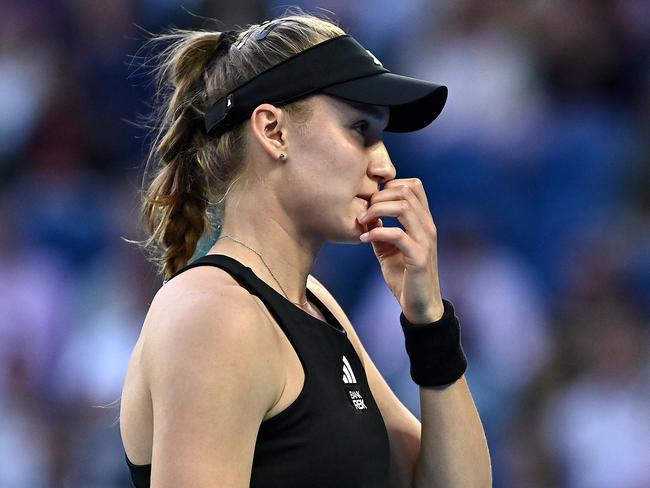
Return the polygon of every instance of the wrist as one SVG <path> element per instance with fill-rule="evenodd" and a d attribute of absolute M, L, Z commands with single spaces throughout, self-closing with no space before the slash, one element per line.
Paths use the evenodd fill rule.
<path fill-rule="evenodd" d="M 414 326 L 422 326 L 433 325 L 441 320 L 444 314 L 445 308 L 443 302 L 441 301 L 433 306 L 428 310 L 419 314 L 414 314 L 410 312 L 403 312 L 403 314 L 408 323 Z"/>
<path fill-rule="evenodd" d="M 421 386 L 430 387 L 444 385 L 454 382 L 463 375 L 467 367 L 467 361 L 460 340 L 460 325 L 451 302 L 443 299 L 444 311 L 440 319 L 428 324 L 414 324 L 407 320 L 404 314 L 400 314 L 400 320 L 405 337 L 405 346 L 411 364 L 410 373 L 415 383 Z"/>

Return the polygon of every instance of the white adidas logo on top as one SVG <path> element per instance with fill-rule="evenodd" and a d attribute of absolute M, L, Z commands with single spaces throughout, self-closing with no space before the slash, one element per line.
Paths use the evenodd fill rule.
<path fill-rule="evenodd" d="M 349 362 L 347 358 L 343 355 L 343 382 L 348 384 L 353 383 L 357 383 L 357 381 Z"/>
<path fill-rule="evenodd" d="M 347 358 L 343 355 L 342 359 L 343 363 L 342 368 L 343 375 L 342 380 L 345 385 L 351 404 L 358 411 L 362 411 L 368 409 L 363 398 L 360 388 L 357 384 L 357 379 Z"/>

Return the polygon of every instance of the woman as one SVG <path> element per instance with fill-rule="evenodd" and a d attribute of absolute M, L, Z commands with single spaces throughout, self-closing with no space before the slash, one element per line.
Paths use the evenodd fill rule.
<path fill-rule="evenodd" d="M 144 212 L 152 233 L 147 244 L 160 248 L 165 282 L 152 302 L 130 362 L 122 396 L 120 428 L 134 486 L 179 487 L 323 487 L 490 486 L 490 464 L 484 433 L 463 373 L 466 367 L 453 306 L 440 296 L 436 251 L 436 231 L 420 180 L 399 178 L 382 141 L 382 130 L 401 132 L 423 128 L 438 115 L 446 99 L 445 87 L 389 73 L 375 57 L 333 23 L 299 12 L 237 32 L 177 31 L 161 39 L 173 41 L 163 53 L 159 73 L 163 88 L 164 112 L 149 159 L 157 164 L 156 174 L 145 195 Z M 401 321 L 414 380 L 421 386 L 422 425 L 396 398 L 368 356 L 344 312 L 324 286 L 309 273 L 324 242 L 371 242 L 386 282 L 402 307 Z M 221 235 L 205 256 L 188 265 L 205 233 L 215 223 L 220 223 Z M 397 217 L 405 229 L 383 227 L 381 216 Z"/>

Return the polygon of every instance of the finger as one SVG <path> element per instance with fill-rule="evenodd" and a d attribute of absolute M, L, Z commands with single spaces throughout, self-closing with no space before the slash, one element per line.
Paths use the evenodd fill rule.
<path fill-rule="evenodd" d="M 362 224 L 366 224 L 380 217 L 384 216 L 397 218 L 399 222 L 403 225 L 409 235 L 417 239 L 423 235 L 424 227 L 416 212 L 412 207 L 412 203 L 406 200 L 390 200 L 373 204 L 368 209 L 364 217 L 357 220 Z"/>
<path fill-rule="evenodd" d="M 367 215 L 363 220 L 365 222 L 369 219 L 381 215 L 397 217 L 411 235 L 412 233 L 417 240 L 435 238 L 436 232 L 436 228 L 431 215 L 429 211 L 422 206 L 420 200 L 416 197 L 411 188 L 405 185 L 401 185 L 398 187 L 382 190 L 372 195 L 371 202 Z M 376 212 L 381 202 L 385 202 L 400 203 L 396 210 L 402 209 L 403 213 L 401 217 L 394 213 L 395 209 L 380 207 L 380 213 Z"/>
<path fill-rule="evenodd" d="M 404 178 L 402 179 L 397 179 L 389 181 L 384 185 L 384 189 L 388 188 L 392 188 L 397 186 L 404 185 L 408 186 L 413 192 L 416 197 L 426 211 L 430 214 L 430 210 L 423 183 L 419 178 Z"/>
<path fill-rule="evenodd" d="M 366 228 L 366 232 L 375 228 L 379 227 L 383 227 L 383 221 L 379 218 L 378 218 L 368 222 L 365 227 Z"/>
<path fill-rule="evenodd" d="M 364 242 L 377 243 L 388 243 L 398 248 L 407 259 L 412 260 L 418 255 L 418 247 L 414 240 L 409 237 L 404 231 L 403 229 L 396 227 L 376 227 L 365 234 Z"/>
<path fill-rule="evenodd" d="M 430 212 L 427 208 L 423 207 L 421 202 L 414 193 L 412 188 L 406 185 L 402 185 L 382 190 L 371 197 L 370 205 L 371 205 L 377 202 L 403 199 L 409 201 L 419 218 L 425 228 L 433 229 L 434 227 L 433 219 Z"/>

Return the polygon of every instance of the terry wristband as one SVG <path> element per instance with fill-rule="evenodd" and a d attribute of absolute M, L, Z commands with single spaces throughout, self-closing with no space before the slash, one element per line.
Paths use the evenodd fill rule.
<path fill-rule="evenodd" d="M 399 317 L 405 337 L 405 344 L 407 353 L 410 359 L 410 371 L 413 381 L 418 385 L 427 387 L 447 385 L 456 381 L 463 375 L 467 367 L 467 360 L 460 341 L 460 325 L 458 319 L 455 315 L 452 303 L 443 298 L 444 310 L 443 316 L 437 321 L 430 324 L 413 324 L 408 321 L 402 312 Z"/>

